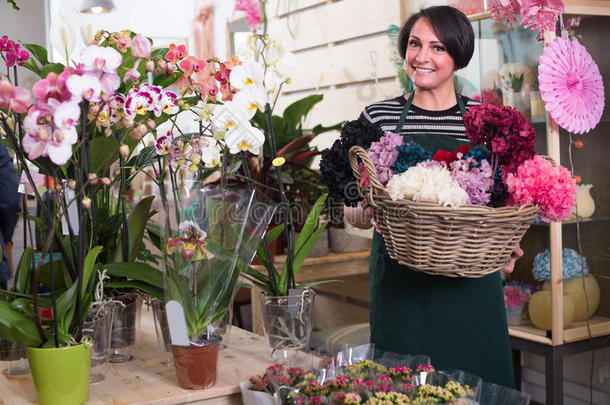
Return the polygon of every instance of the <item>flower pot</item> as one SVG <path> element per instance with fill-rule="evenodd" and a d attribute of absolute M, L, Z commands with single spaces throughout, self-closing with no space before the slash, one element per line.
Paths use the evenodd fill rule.
<path fill-rule="evenodd" d="M 349 233 L 346 229 L 342 228 L 329 228 L 330 247 L 331 251 L 337 253 L 363 252 L 369 249 L 371 244 L 371 239 Z"/>
<path fill-rule="evenodd" d="M 240 383 L 240 387 L 243 405 L 275 405 L 274 396 L 267 392 L 257 391 L 251 389 L 252 386 L 250 382 L 246 381 Z"/>
<path fill-rule="evenodd" d="M 261 292 L 260 299 L 264 332 L 267 339 L 271 359 L 275 361 L 291 361 L 299 357 L 300 352 L 309 348 L 309 342 L 313 324 L 313 312 L 315 293 L 312 289 L 297 290 L 295 295 L 273 297 Z"/>
<path fill-rule="evenodd" d="M 8 362 L 8 367 L 2 371 L 2 374 L 6 376 L 12 376 L 26 374 L 29 372 L 29 368 L 26 356 L 26 347 L 20 344 L 12 342 L 0 337 L 0 361 L 4 361 Z"/>
<path fill-rule="evenodd" d="M 133 359 L 134 350 L 136 335 L 136 325 L 140 307 L 141 307 L 141 299 L 138 297 L 119 298 L 122 304 L 116 304 L 114 307 L 114 313 L 112 321 L 112 330 L 111 335 L 109 360 L 113 363 L 119 363 L 129 361 Z"/>
<path fill-rule="evenodd" d="M 199 347 L 195 346 L 172 346 L 172 352 L 177 376 L 180 387 L 187 389 L 204 389 L 212 386 L 216 383 L 218 355 L 221 342 L 219 338 L 215 338 L 204 342 L 204 346 Z"/>
<path fill-rule="evenodd" d="M 552 326 L 551 311 L 552 311 L 551 300 L 551 291 L 547 290 L 543 290 L 535 293 L 531 296 L 529 303 L 529 316 L 532 323 L 538 328 L 544 330 L 551 330 Z M 564 293 L 563 298 L 563 320 L 564 328 L 566 328 L 573 322 L 575 310 L 572 295 Z"/>
<path fill-rule="evenodd" d="M 164 302 L 156 300 L 152 304 L 154 321 L 155 323 L 155 331 L 159 348 L 162 354 L 163 362 L 169 367 L 173 367 L 173 362 L 171 354 L 171 340 Z"/>
<path fill-rule="evenodd" d="M 563 290 L 565 294 L 571 294 L 575 309 L 574 316 L 574 321 L 584 321 L 593 315 L 597 309 L 600 303 L 600 287 L 595 277 L 590 273 L 583 281 L 583 277 L 574 278 L 563 281 Z M 543 285 L 543 290 L 550 290 L 551 286 L 548 280 Z"/>
<path fill-rule="evenodd" d="M 510 326 L 519 326 L 521 323 L 522 311 L 508 311 L 508 309 L 506 314 L 507 320 L 507 324 Z"/>
<path fill-rule="evenodd" d="M 27 348 L 27 354 L 38 400 L 38 405 L 78 405 L 87 401 L 89 397 L 89 383 L 91 360 L 91 348 L 82 344 L 64 348 Z"/>
<path fill-rule="evenodd" d="M 107 367 L 109 360 L 109 347 L 113 313 L 112 309 L 106 311 L 100 316 L 95 319 L 86 321 L 83 325 L 83 335 L 92 337 L 93 342 L 91 363 L 90 382 L 93 383 L 104 380 L 106 375 Z"/>
<path fill-rule="evenodd" d="M 519 110 L 529 121 L 531 116 L 530 93 L 529 91 L 524 91 L 516 92 L 508 90 L 504 92 L 504 105 L 512 107 Z"/>

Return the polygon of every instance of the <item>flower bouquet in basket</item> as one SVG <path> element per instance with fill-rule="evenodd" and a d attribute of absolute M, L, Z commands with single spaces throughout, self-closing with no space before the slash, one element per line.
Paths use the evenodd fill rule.
<path fill-rule="evenodd" d="M 371 142 L 367 150 L 359 146 L 350 147 L 349 155 L 350 165 L 360 191 L 373 209 L 373 219 L 384 239 L 390 257 L 413 269 L 431 274 L 455 277 L 480 277 L 502 268 L 534 218 L 540 214 L 543 221 L 560 221 L 568 216 L 575 201 L 576 189 L 575 182 L 568 170 L 542 157 L 535 154 L 535 132 L 526 118 L 517 110 L 511 107 L 484 104 L 471 107 L 464 119 L 469 144 L 460 145 L 453 150 L 428 150 L 422 146 L 430 143 L 426 136 L 415 136 L 406 140 L 401 136 L 388 131 L 376 141 Z"/>

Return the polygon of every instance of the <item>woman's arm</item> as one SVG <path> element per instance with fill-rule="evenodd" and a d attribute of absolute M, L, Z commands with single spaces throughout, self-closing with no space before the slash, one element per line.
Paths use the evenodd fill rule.
<path fill-rule="evenodd" d="M 369 229 L 372 225 L 372 212 L 370 208 L 362 206 L 362 202 L 358 202 L 358 207 L 352 207 L 344 206 L 344 216 L 346 221 L 353 226 L 362 229 Z"/>

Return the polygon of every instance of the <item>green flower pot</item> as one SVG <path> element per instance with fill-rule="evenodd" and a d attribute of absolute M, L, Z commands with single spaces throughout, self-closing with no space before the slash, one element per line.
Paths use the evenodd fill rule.
<path fill-rule="evenodd" d="M 82 344 L 66 348 L 27 348 L 27 354 L 32 376 L 36 390 L 39 405 L 81 405 L 89 399 L 89 385 L 91 354 L 91 349 Z"/>

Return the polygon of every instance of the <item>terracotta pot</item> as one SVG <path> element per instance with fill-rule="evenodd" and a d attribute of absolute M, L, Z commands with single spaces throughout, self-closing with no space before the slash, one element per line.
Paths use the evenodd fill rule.
<path fill-rule="evenodd" d="M 180 387 L 187 389 L 204 389 L 212 386 L 216 383 L 218 354 L 220 347 L 220 339 L 209 340 L 207 345 L 201 347 L 191 346 L 172 346 L 172 350 L 177 377 Z"/>

